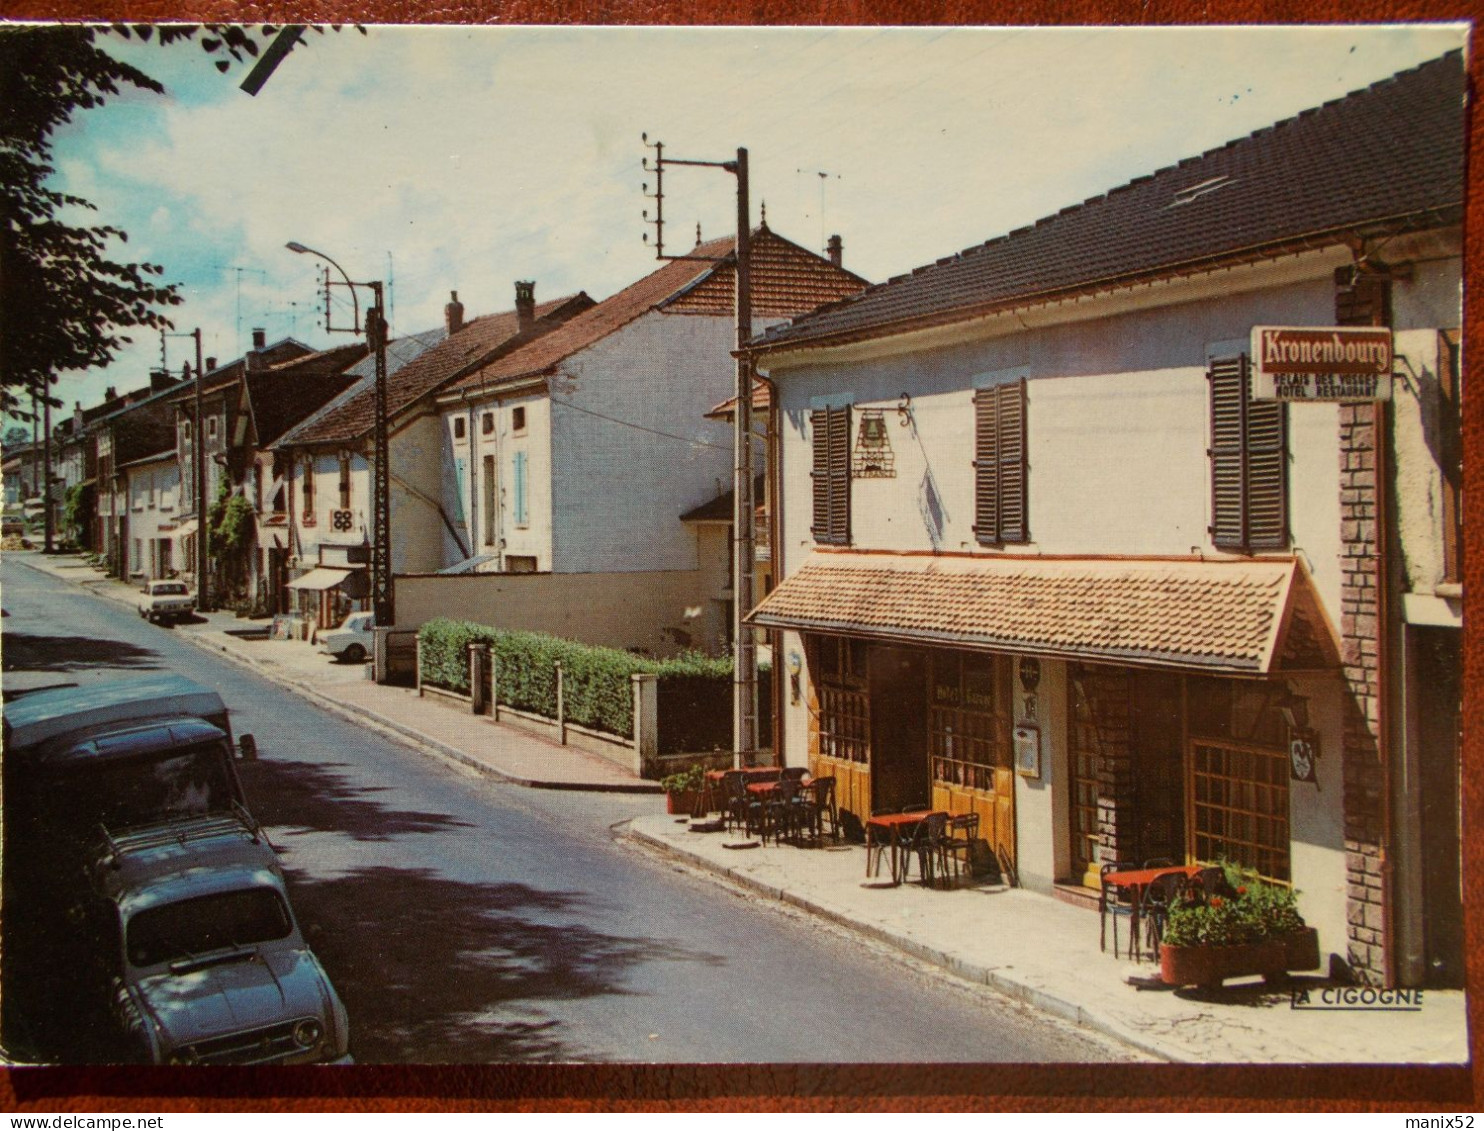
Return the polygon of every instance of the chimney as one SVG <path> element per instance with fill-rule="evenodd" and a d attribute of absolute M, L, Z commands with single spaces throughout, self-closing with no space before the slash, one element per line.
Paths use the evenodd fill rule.
<path fill-rule="evenodd" d="M 265 349 L 266 344 L 266 333 L 264 328 L 254 328 L 252 331 L 252 349 L 257 350 Z"/>
<path fill-rule="evenodd" d="M 830 262 L 837 267 L 842 267 L 843 247 L 841 236 L 837 234 L 832 234 L 827 241 L 827 252 Z"/>
<path fill-rule="evenodd" d="M 445 305 L 445 328 L 449 335 L 457 333 L 463 326 L 464 306 L 458 301 L 457 291 L 450 291 L 451 301 Z"/>
<path fill-rule="evenodd" d="M 117 399 L 117 393 L 116 388 L 112 386 L 108 386 L 105 390 L 103 400 L 107 402 Z"/>
<path fill-rule="evenodd" d="M 524 331 L 533 326 L 535 320 L 534 281 L 518 281 L 515 283 L 516 301 L 515 306 L 518 319 L 519 330 Z"/>
<path fill-rule="evenodd" d="M 168 370 L 160 369 L 151 371 L 150 389 L 152 393 L 174 386 L 175 381 Z"/>
<path fill-rule="evenodd" d="M 210 372 L 215 370 L 217 366 L 217 358 L 213 357 L 207 357 L 204 363 L 206 372 Z"/>

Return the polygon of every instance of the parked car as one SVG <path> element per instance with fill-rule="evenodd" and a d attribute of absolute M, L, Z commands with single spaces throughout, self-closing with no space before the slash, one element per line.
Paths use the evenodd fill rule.
<path fill-rule="evenodd" d="M 139 615 L 152 623 L 174 622 L 191 617 L 195 610 L 195 598 L 184 582 L 176 580 L 155 580 L 147 583 L 143 589 L 141 598 L 137 605 Z"/>
<path fill-rule="evenodd" d="M 348 1016 L 326 973 L 305 942 L 290 905 L 286 883 L 275 852 L 262 830 L 244 815 L 218 814 L 116 830 L 103 829 L 90 867 L 94 895 L 84 917 L 96 941 L 90 978 L 111 1018 L 124 1059 L 159 1064 L 255 1065 L 328 1062 L 350 1063 Z"/>
<path fill-rule="evenodd" d="M 362 662 L 373 652 L 375 619 L 375 612 L 357 612 L 349 615 L 338 628 L 319 633 L 317 647 L 319 651 L 353 664 Z"/>

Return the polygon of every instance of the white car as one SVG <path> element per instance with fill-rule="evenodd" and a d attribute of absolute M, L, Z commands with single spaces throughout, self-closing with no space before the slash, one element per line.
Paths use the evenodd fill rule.
<path fill-rule="evenodd" d="M 375 612 L 357 612 L 349 615 L 339 628 L 317 634 L 317 650 L 352 664 L 362 662 L 373 652 L 375 619 Z"/>
<path fill-rule="evenodd" d="M 192 616 L 195 609 L 195 598 L 184 582 L 176 580 L 156 580 L 147 583 L 137 606 L 139 615 L 153 623 L 182 620 Z"/>
<path fill-rule="evenodd" d="M 305 943 L 288 902 L 283 875 L 267 837 L 245 816 L 219 814 L 105 833 L 91 869 L 96 897 L 91 906 L 94 939 L 93 982 L 111 1016 L 115 1036 L 128 1059 L 158 1064 L 257 1065 L 265 1064 L 350 1063 L 347 1013 L 322 967 Z"/>

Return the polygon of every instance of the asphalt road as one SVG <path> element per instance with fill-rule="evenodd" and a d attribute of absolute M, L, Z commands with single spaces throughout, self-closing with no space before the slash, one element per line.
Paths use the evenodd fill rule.
<path fill-rule="evenodd" d="M 122 606 L 36 571 L 8 554 L 0 558 L 4 683 L 9 688 L 171 669 L 216 687 L 233 711 L 234 731 L 255 733 L 262 759 L 242 773 L 251 807 L 282 854 L 298 918 L 350 1011 L 353 1055 L 362 1063 L 533 1061 L 702 1062 L 1104 1061 L 1122 1055 L 1106 1041 L 811 919 L 688 873 L 618 841 L 613 827 L 639 812 L 659 812 L 662 798 L 538 791 L 492 782 L 363 729 L 181 638 L 185 632 L 148 626 Z"/>

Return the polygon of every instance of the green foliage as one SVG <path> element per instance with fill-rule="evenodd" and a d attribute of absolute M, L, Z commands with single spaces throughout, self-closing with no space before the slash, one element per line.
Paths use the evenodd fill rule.
<path fill-rule="evenodd" d="M 694 763 L 686 770 L 662 777 L 658 783 L 665 792 L 671 794 L 697 792 L 703 789 L 705 784 L 705 767 L 699 763 Z"/>
<path fill-rule="evenodd" d="M 423 683 L 467 694 L 469 690 L 467 646 L 478 641 L 488 643 L 498 666 L 498 702 L 550 718 L 556 718 L 556 663 L 562 664 L 565 715 L 568 722 L 624 737 L 633 736 L 632 674 L 653 673 L 662 685 L 667 681 L 702 678 L 724 682 L 731 680 L 731 662 L 692 653 L 669 660 L 658 660 L 608 648 L 595 647 L 539 633 L 498 629 L 466 621 L 438 618 L 420 627 Z"/>
<path fill-rule="evenodd" d="M 1162 938 L 1164 943 L 1174 946 L 1222 946 L 1255 943 L 1290 935 L 1302 929 L 1305 924 L 1297 909 L 1297 893 L 1292 889 L 1264 881 L 1254 872 L 1223 861 L 1230 890 L 1226 896 L 1214 895 L 1207 901 L 1181 901 L 1171 908 Z"/>
<path fill-rule="evenodd" d="M 87 485 L 77 483 L 68 489 L 64 497 L 62 523 L 64 530 L 76 533 L 77 537 L 85 543 L 89 532 L 85 528 L 86 495 L 89 489 Z"/>

